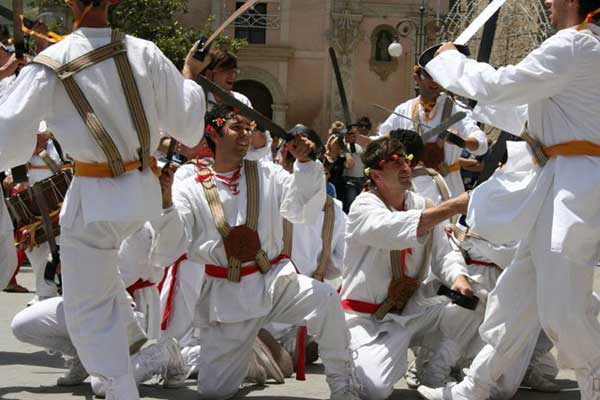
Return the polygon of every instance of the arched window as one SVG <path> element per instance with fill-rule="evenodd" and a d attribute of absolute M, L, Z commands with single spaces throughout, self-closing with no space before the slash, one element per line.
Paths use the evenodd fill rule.
<path fill-rule="evenodd" d="M 380 25 L 375 28 L 371 36 L 371 53 L 370 64 L 371 70 L 377 73 L 381 79 L 385 81 L 391 73 L 397 69 L 398 61 L 389 55 L 388 50 L 389 45 L 393 43 L 397 35 L 394 27 L 387 25 Z"/>

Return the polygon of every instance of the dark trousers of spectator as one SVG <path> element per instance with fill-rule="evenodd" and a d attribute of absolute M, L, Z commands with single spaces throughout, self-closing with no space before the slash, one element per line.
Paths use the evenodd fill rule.
<path fill-rule="evenodd" d="M 343 207 L 344 210 L 347 214 L 351 205 L 354 200 L 362 191 L 364 185 L 366 181 L 366 178 L 362 177 L 359 178 L 355 177 L 344 176 L 343 178 L 344 184 Z"/>

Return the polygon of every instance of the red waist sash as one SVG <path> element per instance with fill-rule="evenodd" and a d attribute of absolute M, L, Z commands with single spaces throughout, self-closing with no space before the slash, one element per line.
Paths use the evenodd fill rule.
<path fill-rule="evenodd" d="M 228 271 L 228 267 L 206 264 L 205 267 L 205 274 L 214 278 L 225 279 L 227 278 Z M 261 271 L 257 264 L 252 264 L 250 265 L 241 267 L 241 271 L 240 276 L 242 277 L 250 275 Z M 285 259 L 290 259 L 287 255 L 282 254 L 269 261 L 271 265 L 274 265 Z"/>

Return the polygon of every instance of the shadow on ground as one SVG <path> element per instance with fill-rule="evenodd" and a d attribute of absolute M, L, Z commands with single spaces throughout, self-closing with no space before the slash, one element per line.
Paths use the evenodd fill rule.
<path fill-rule="evenodd" d="M 13 365 L 23 365 L 40 366 L 54 368 L 65 368 L 63 358 L 59 355 L 51 355 L 44 351 L 40 351 L 32 353 L 8 352 L 4 352 L 0 351 L 0 366 Z"/>

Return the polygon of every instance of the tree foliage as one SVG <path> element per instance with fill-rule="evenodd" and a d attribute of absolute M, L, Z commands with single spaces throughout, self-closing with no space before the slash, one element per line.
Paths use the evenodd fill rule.
<path fill-rule="evenodd" d="M 201 34 L 209 36 L 212 31 L 213 18 L 211 16 L 200 29 L 183 25 L 173 16 L 187 13 L 187 0 L 122 0 L 110 8 L 110 21 L 112 26 L 128 34 L 154 42 L 163 52 L 178 68 L 182 67 L 186 54 Z M 235 52 L 247 42 L 226 36 L 221 36 L 217 41 L 217 45 L 227 48 Z M 65 6 L 64 0 L 37 0 L 40 9 L 54 9 L 58 6 Z"/>

